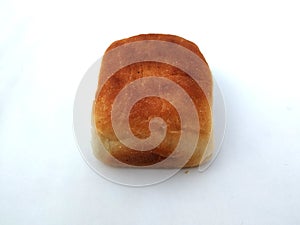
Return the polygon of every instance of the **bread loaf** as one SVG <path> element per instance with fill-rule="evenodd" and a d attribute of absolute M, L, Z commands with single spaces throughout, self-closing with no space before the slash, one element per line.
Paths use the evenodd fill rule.
<path fill-rule="evenodd" d="M 212 113 L 211 108 L 213 99 L 212 95 L 213 81 L 207 62 L 197 46 L 193 43 L 178 36 L 161 34 L 143 34 L 114 42 L 110 45 L 103 56 L 99 76 L 98 85 L 93 106 L 92 117 L 93 147 L 95 156 L 106 164 L 114 166 L 134 166 L 168 168 L 194 167 L 206 161 L 210 158 L 213 149 L 212 120 Z"/>

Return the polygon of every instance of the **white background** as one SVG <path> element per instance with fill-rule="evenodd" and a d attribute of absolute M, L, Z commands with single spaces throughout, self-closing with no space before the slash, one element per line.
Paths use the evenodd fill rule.
<path fill-rule="evenodd" d="M 98 224 L 196 224 L 265 225 L 300 224 L 300 120 L 299 61 L 300 41 L 299 26 L 300 16 L 297 1 L 186 1 L 68 1 L 0 0 L 0 225 L 23 224 L 89 225 Z M 77 148 L 72 129 L 72 107 L 77 87 L 83 75 L 92 63 L 97 60 L 112 41 L 133 35 L 151 32 L 176 34 L 195 42 L 204 54 L 224 94 L 227 108 L 227 131 L 221 153 L 210 169 L 202 174 L 192 169 L 187 175 L 183 171 L 164 183 L 144 188 L 130 188 L 111 183 L 95 174 L 84 162 Z"/>

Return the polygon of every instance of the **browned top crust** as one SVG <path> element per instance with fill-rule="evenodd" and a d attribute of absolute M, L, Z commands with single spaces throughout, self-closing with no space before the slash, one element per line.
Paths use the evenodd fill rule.
<path fill-rule="evenodd" d="M 197 46 L 197 45 L 192 42 L 181 37 L 175 35 L 165 34 L 142 34 L 138 35 L 127 38 L 113 42 L 107 49 L 106 52 L 107 52 L 119 46 L 132 42 L 146 40 L 157 40 L 170 42 L 181 45 L 182 46 L 190 50 L 196 54 L 208 65 L 204 57 Z"/>

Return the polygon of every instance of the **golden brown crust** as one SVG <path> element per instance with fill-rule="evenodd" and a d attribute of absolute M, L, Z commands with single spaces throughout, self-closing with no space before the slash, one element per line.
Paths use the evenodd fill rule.
<path fill-rule="evenodd" d="M 160 145 L 153 149 L 148 151 L 139 151 L 131 149 L 119 142 L 112 127 L 111 114 L 113 102 L 120 91 L 131 82 L 141 78 L 153 76 L 163 77 L 175 82 L 183 88 L 190 97 L 196 107 L 199 116 L 200 130 L 198 143 L 195 151 L 190 159 L 185 165 L 185 167 L 191 167 L 199 165 L 200 162 L 210 157 L 205 151 L 211 135 L 212 125 L 212 120 L 210 107 L 212 102 L 212 79 L 209 70 L 205 76 L 204 89 L 199 88 L 198 84 L 187 74 L 179 68 L 166 63 L 150 61 L 144 61 L 127 65 L 116 72 L 103 84 L 99 84 L 93 107 L 93 112 L 95 131 L 96 136 L 100 137 L 102 142 L 109 153 L 118 160 L 129 165 L 140 166 L 152 165 L 162 161 L 168 157 L 174 150 L 179 140 L 181 133 L 181 129 L 180 118 L 175 108 L 167 101 L 158 97 L 147 97 L 142 99 L 135 104 L 130 112 L 129 121 L 131 130 L 136 137 L 141 138 L 147 138 L 150 134 L 149 127 L 149 121 L 154 117 L 161 117 L 168 125 L 166 137 Z M 197 46 L 195 44 L 180 37 L 172 35 L 152 34 L 140 35 L 117 41 L 111 44 L 106 51 L 106 54 L 113 49 L 128 43 L 144 40 L 157 40 L 170 42 L 178 44 L 192 51 L 204 61 L 208 67 L 207 63 Z M 180 167 L 180 154 L 161 167 L 173 168 Z M 118 164 L 105 157 L 98 148 L 94 154 L 102 160 L 111 165 L 118 166 Z M 170 95 L 180 98 L 175 90 L 171 90 Z M 184 132 L 196 132 L 188 129 Z M 108 66 L 102 63 L 102 67 Z M 100 78 L 102 73 L 100 72 Z"/>
<path fill-rule="evenodd" d="M 113 42 L 107 49 L 106 52 L 107 52 L 117 47 L 131 42 L 147 40 L 157 40 L 170 42 L 181 45 L 182 46 L 190 50 L 196 54 L 208 65 L 204 57 L 201 52 L 197 46 L 197 45 L 192 42 L 181 37 L 175 35 L 165 34 L 141 34 L 139 35 L 138 35 L 127 38 Z"/>

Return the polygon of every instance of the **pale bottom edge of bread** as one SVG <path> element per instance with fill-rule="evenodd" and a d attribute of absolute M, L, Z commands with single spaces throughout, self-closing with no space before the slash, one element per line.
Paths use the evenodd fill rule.
<path fill-rule="evenodd" d="M 139 168 L 168 168 L 172 169 L 177 168 L 190 168 L 199 166 L 203 165 L 211 160 L 213 155 L 214 145 L 214 139 L 212 134 L 207 145 L 204 153 L 202 157 L 199 159 L 199 157 L 191 157 L 189 161 L 183 166 L 175 157 L 174 161 L 173 159 L 165 160 L 160 163 L 154 163 L 153 165 L 149 166 L 135 166 L 121 162 L 111 155 L 106 149 L 103 144 L 103 140 L 101 140 L 97 133 L 95 128 L 94 125 L 91 128 L 92 138 L 91 143 L 93 151 L 94 156 L 99 160 L 106 164 L 107 165 L 114 167 Z M 110 140 L 110 144 L 114 144 L 118 145 L 120 141 L 111 142 Z M 166 161 L 166 163 L 163 162 Z"/>

